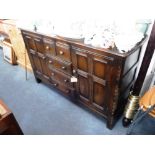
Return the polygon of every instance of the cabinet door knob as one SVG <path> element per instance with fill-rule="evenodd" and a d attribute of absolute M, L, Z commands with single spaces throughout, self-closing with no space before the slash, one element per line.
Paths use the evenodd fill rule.
<path fill-rule="evenodd" d="M 65 70 L 67 68 L 64 66 L 62 66 L 62 69 Z"/>
<path fill-rule="evenodd" d="M 52 64 L 53 63 L 50 59 L 49 63 Z"/>
<path fill-rule="evenodd" d="M 49 50 L 49 46 L 46 46 L 46 50 Z"/>
<path fill-rule="evenodd" d="M 65 53 L 63 51 L 59 51 L 60 55 L 63 55 Z"/>

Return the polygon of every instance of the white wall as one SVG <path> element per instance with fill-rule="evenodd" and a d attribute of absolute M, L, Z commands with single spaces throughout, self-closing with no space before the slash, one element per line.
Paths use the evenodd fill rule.
<path fill-rule="evenodd" d="M 65 21 L 66 19 L 73 18 L 84 18 L 82 17 L 90 18 L 94 17 L 97 18 L 101 18 L 102 17 L 103 19 L 108 18 L 118 18 L 123 17 L 127 19 L 130 18 L 142 18 L 153 17 L 154 15 L 153 10 L 154 12 L 154 0 L 38 0 L 17 0 L 9 1 L 11 0 L 6 0 L 1 2 L 1 6 L 0 13 L 1 18 L 19 18 L 23 19 L 30 18 L 45 18 L 56 17 L 60 18 Z M 6 9 L 8 10 L 10 11 L 6 11 Z"/>

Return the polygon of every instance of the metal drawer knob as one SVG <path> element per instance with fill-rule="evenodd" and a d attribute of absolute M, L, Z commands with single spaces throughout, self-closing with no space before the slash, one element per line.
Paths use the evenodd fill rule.
<path fill-rule="evenodd" d="M 46 57 L 44 56 L 42 57 L 43 61 Z"/>
<path fill-rule="evenodd" d="M 76 70 L 73 70 L 74 75 L 76 72 Z"/>
<path fill-rule="evenodd" d="M 49 46 L 46 46 L 46 50 L 49 50 Z"/>
<path fill-rule="evenodd" d="M 49 63 L 52 64 L 53 63 L 50 59 Z"/>
<path fill-rule="evenodd" d="M 64 82 L 67 83 L 68 81 L 68 79 L 65 79 Z"/>
<path fill-rule="evenodd" d="M 65 70 L 67 68 L 64 66 L 62 66 L 62 69 Z"/>
<path fill-rule="evenodd" d="M 71 91 L 67 89 L 66 92 L 67 93 L 69 93 Z"/>
<path fill-rule="evenodd" d="M 56 83 L 52 85 L 56 86 L 54 87 L 57 87 L 59 85 Z"/>
<path fill-rule="evenodd" d="M 63 51 L 59 51 L 60 55 L 63 55 L 65 53 Z"/>
<path fill-rule="evenodd" d="M 51 73 L 52 76 L 56 75 L 54 74 L 56 73 Z"/>

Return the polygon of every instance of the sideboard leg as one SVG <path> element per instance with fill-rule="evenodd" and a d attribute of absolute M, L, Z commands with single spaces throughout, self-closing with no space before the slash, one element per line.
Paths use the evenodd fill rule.
<path fill-rule="evenodd" d="M 111 131 L 114 126 L 114 122 L 115 124 L 114 120 L 114 116 L 109 116 L 107 120 L 107 125 L 106 123 L 107 128 L 111 129 Z"/>
<path fill-rule="evenodd" d="M 37 83 L 41 83 L 42 82 L 41 79 L 37 78 L 35 78 Z"/>

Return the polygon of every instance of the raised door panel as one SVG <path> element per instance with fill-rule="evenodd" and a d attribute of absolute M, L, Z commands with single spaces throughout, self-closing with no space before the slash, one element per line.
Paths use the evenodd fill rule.
<path fill-rule="evenodd" d="M 72 61 L 73 65 L 73 69 L 77 72 L 79 71 L 84 73 L 88 73 L 89 71 L 89 64 L 90 66 L 89 62 L 89 58 L 88 55 L 85 50 L 81 49 L 82 48 L 72 47 L 72 59 L 73 59 Z"/>
<path fill-rule="evenodd" d="M 37 74 L 41 75 L 42 74 L 42 70 L 41 63 L 37 55 L 36 56 L 36 52 L 30 49 L 28 50 L 29 52 L 29 57 L 34 70 Z"/>
<path fill-rule="evenodd" d="M 32 37 L 31 36 L 27 36 L 27 34 L 24 38 L 25 41 L 28 49 L 31 50 L 32 50 L 36 51 L 35 44 L 35 43 Z"/>
<path fill-rule="evenodd" d="M 115 82 L 119 81 L 120 76 L 121 72 L 121 67 L 119 62 L 112 57 L 103 56 L 99 55 L 100 56 L 92 55 L 91 54 L 92 60 L 92 76 L 93 76 L 102 80 L 105 80 L 105 82 L 110 81 L 115 81 Z"/>
<path fill-rule="evenodd" d="M 92 55 L 92 75 L 96 77 L 97 78 L 104 80 L 108 79 L 106 78 L 108 74 L 110 74 L 109 66 L 107 65 L 111 65 L 107 63 L 110 63 L 101 56 L 96 56 Z"/>
<path fill-rule="evenodd" d="M 87 75 L 85 75 L 85 76 L 81 74 L 82 75 L 78 74 L 78 81 L 77 86 L 78 96 L 80 100 L 87 104 L 91 103 L 90 102 L 90 90 L 89 79 Z"/>
<path fill-rule="evenodd" d="M 107 62 L 96 58 L 92 59 L 94 60 L 93 63 L 93 75 L 94 75 L 99 78 L 104 79 L 105 79 L 106 73 L 106 68 Z"/>
<path fill-rule="evenodd" d="M 43 53 L 44 54 L 45 53 L 44 50 L 44 46 L 43 41 L 41 37 L 37 36 L 38 37 L 33 37 L 34 42 L 35 44 L 36 52 Z"/>
<path fill-rule="evenodd" d="M 79 54 L 75 55 L 77 56 L 77 66 L 78 70 L 85 71 L 83 72 L 88 72 L 88 60 L 86 55 Z"/>
<path fill-rule="evenodd" d="M 80 98 L 86 102 L 87 103 L 89 102 L 90 96 L 90 88 L 89 84 L 88 71 L 88 59 L 86 54 L 84 53 L 82 53 L 76 52 L 76 57 L 77 67 L 76 65 L 77 69 L 78 79 L 78 84 L 79 94 Z"/>
<path fill-rule="evenodd" d="M 105 82 L 100 80 L 100 82 L 98 79 L 94 78 L 92 82 L 93 83 L 92 88 L 92 102 L 93 106 L 96 106 L 94 107 L 102 111 L 105 111 L 106 99 L 106 89 Z"/>
<path fill-rule="evenodd" d="M 39 57 L 40 61 L 41 64 L 43 77 L 49 80 L 50 75 L 50 71 L 48 67 L 48 65 L 46 59 L 42 58 L 40 58 Z"/>

